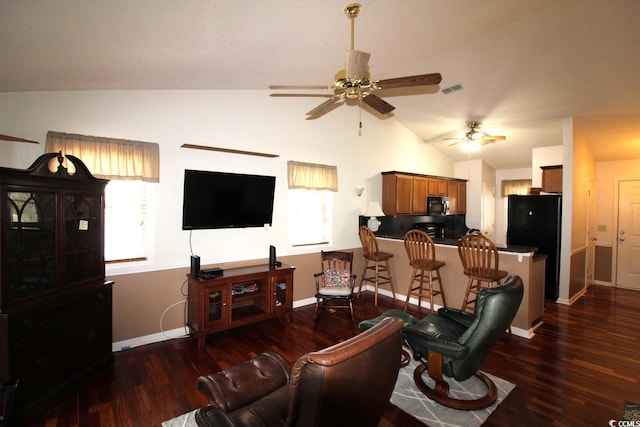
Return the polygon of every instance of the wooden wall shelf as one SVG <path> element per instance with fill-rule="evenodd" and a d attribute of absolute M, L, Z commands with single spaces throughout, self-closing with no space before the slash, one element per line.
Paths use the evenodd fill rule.
<path fill-rule="evenodd" d="M 3 134 L 0 134 L 0 140 L 4 141 L 15 142 L 30 143 L 35 144 L 39 144 L 39 142 L 37 141 L 30 140 Z"/>
<path fill-rule="evenodd" d="M 231 149 L 216 147 L 206 146 L 191 144 L 184 144 L 180 146 L 183 148 L 199 149 L 201 150 L 214 151 L 234 154 L 249 155 L 254 156 L 275 158 L 280 156 L 276 154 L 272 154 L 256 152 L 239 150 Z"/>

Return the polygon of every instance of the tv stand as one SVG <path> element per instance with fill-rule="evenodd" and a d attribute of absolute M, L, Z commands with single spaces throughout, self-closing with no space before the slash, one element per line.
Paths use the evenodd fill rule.
<path fill-rule="evenodd" d="M 221 276 L 207 279 L 199 278 L 188 275 L 188 326 L 192 335 L 197 338 L 198 349 L 204 348 L 207 335 L 271 318 L 285 315 L 288 322 L 293 303 L 293 274 L 295 267 L 283 264 L 275 267 L 265 264 L 237 268 L 225 269 Z"/>

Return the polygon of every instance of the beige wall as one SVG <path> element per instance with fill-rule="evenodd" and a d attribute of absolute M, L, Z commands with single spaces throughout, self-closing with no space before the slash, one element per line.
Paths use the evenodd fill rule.
<path fill-rule="evenodd" d="M 185 267 L 158 271 L 146 272 L 114 276 L 108 278 L 115 281 L 113 307 L 113 341 L 118 342 L 181 328 L 184 324 L 184 303 L 187 291 L 185 282 L 189 269 Z M 278 260 L 286 264 L 295 266 L 294 277 L 294 303 L 308 303 L 314 301 L 315 289 L 314 274 L 320 271 L 320 256 L 318 252 L 288 256 L 278 256 Z M 257 264 L 266 264 L 268 259 L 260 259 L 214 265 L 222 269 Z M 344 249 L 355 252 L 353 270 L 359 277 L 363 267 L 362 249 L 358 248 Z M 203 265 L 202 268 L 215 267 L 212 265 Z M 162 317 L 162 329 L 159 328 Z"/>
<path fill-rule="evenodd" d="M 640 159 L 632 160 L 608 161 L 596 162 L 596 179 L 597 193 L 595 223 L 597 243 L 596 258 L 595 262 L 597 267 L 595 280 L 601 284 L 615 284 L 616 277 L 615 264 L 617 252 L 617 229 L 618 207 L 618 186 L 620 181 L 627 180 L 640 180 Z"/>

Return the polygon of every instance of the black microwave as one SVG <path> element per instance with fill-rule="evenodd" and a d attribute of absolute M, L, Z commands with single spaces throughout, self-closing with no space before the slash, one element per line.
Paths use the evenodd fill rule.
<path fill-rule="evenodd" d="M 448 197 L 432 196 L 427 196 L 427 214 L 436 216 L 437 215 L 449 215 L 450 202 Z"/>

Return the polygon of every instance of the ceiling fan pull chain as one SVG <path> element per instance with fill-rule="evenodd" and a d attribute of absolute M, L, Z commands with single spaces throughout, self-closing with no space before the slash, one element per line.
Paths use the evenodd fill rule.
<path fill-rule="evenodd" d="M 358 135 L 361 136 L 362 134 L 362 107 L 361 103 L 362 101 L 362 97 L 359 97 L 358 101 L 359 105 L 359 124 Z"/>

